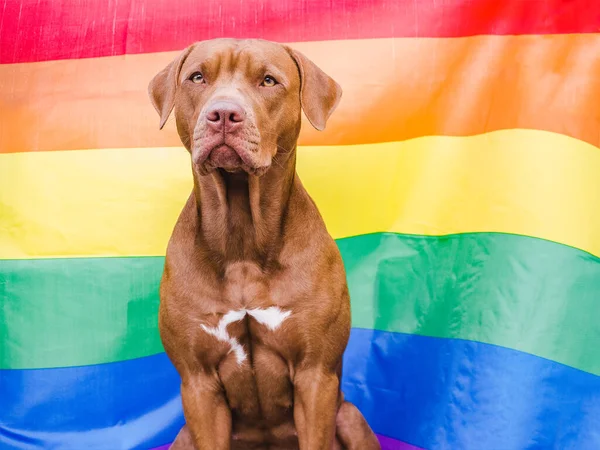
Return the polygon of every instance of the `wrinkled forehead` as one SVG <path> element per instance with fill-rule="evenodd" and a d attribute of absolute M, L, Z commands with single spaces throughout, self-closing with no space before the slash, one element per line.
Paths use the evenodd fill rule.
<path fill-rule="evenodd" d="M 205 76 L 219 78 L 234 74 L 239 75 L 245 75 L 249 78 L 261 77 L 267 75 L 274 76 L 282 84 L 293 84 L 299 81 L 298 67 L 284 46 L 273 42 L 257 40 L 216 39 L 197 43 L 184 62 L 181 72 L 181 79 L 187 78 L 197 71 L 202 72 Z"/>

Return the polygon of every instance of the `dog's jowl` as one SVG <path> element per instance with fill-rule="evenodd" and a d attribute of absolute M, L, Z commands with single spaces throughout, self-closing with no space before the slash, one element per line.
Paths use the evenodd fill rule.
<path fill-rule="evenodd" d="M 345 273 L 340 254 L 319 213 L 296 173 L 296 147 L 303 112 L 313 127 L 322 131 L 341 98 L 341 87 L 304 55 L 286 46 L 262 40 L 219 39 L 192 44 L 150 81 L 149 96 L 159 115 L 162 128 L 173 111 L 180 139 L 190 154 L 194 187 L 183 209 L 169 241 L 160 292 L 159 327 L 164 348 L 182 378 L 181 391 L 186 424 L 171 447 L 176 450 L 270 449 L 330 450 L 335 449 L 369 450 L 381 448 L 361 413 L 343 398 L 340 386 L 343 354 L 350 334 L 350 305 Z"/>

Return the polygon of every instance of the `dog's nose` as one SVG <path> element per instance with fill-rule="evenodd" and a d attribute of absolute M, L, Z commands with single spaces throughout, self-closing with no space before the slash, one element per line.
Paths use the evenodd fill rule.
<path fill-rule="evenodd" d="M 227 101 L 220 101 L 212 104 L 207 112 L 206 119 L 209 126 L 218 131 L 232 131 L 241 126 L 245 119 L 246 115 L 244 109 L 239 105 L 235 103 Z"/>

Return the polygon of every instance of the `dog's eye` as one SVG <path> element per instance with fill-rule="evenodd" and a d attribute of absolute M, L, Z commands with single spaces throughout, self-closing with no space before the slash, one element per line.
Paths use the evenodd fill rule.
<path fill-rule="evenodd" d="M 268 87 L 272 87 L 276 85 L 277 83 L 277 82 L 274 78 L 270 76 L 266 76 L 261 84 L 261 86 Z"/>
<path fill-rule="evenodd" d="M 194 75 L 193 73 L 189 79 L 194 83 L 199 84 L 197 83 L 202 83 L 204 80 L 203 75 L 199 72 L 195 72 Z"/>

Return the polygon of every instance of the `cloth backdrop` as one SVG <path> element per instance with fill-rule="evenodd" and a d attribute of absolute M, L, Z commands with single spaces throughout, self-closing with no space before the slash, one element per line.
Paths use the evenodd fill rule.
<path fill-rule="evenodd" d="M 387 449 L 511 450 L 538 449 L 598 450 L 600 443 L 600 2 L 596 0 L 37 0 L 3 0 L 0 9 L 0 449 L 151 449 L 169 444 L 183 423 L 178 376 L 163 352 L 157 330 L 158 287 L 167 239 L 191 187 L 190 162 L 178 139 L 172 117 L 163 131 L 147 96 L 147 82 L 181 50 L 196 40 L 223 36 L 264 38 L 288 43 L 306 54 L 344 87 L 343 100 L 323 133 L 303 124 L 297 169 L 342 251 L 352 298 L 353 330 L 345 358 L 344 393 L 365 415 Z"/>

